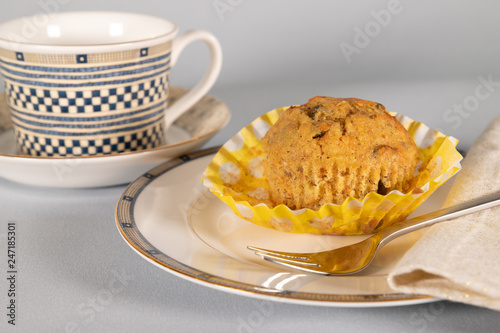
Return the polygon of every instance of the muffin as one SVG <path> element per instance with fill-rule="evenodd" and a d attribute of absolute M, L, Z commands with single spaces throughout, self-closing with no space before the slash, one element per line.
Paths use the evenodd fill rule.
<path fill-rule="evenodd" d="M 400 113 L 389 112 L 408 132 L 413 141 L 405 142 L 407 137 L 398 130 L 390 131 L 390 136 L 365 118 L 382 119 L 386 117 L 383 107 L 374 103 L 352 99 L 344 101 L 343 107 L 333 99 L 327 99 L 345 112 L 345 116 L 321 121 L 329 127 L 316 132 L 320 125 L 312 119 L 329 112 L 320 108 L 332 103 L 318 103 L 307 111 L 294 110 L 287 106 L 276 108 L 261 115 L 241 129 L 219 149 L 208 164 L 202 176 L 204 184 L 216 198 L 220 199 L 237 217 L 263 227 L 285 232 L 330 235 L 353 235 L 368 234 L 385 229 L 407 217 L 433 193 L 459 171 L 462 157 L 456 149 L 458 140 L 431 128 Z M 294 142 L 301 135 L 308 134 L 311 140 L 319 134 L 314 140 L 319 140 L 331 135 L 330 131 L 348 132 L 359 125 L 361 133 L 368 132 L 369 141 L 358 146 L 373 144 L 373 148 L 363 155 L 354 146 L 346 151 L 354 156 L 363 156 L 354 169 L 349 168 L 349 174 L 371 175 L 366 169 L 381 169 L 372 155 L 384 156 L 397 149 L 404 152 L 405 144 L 412 148 L 414 142 L 418 148 L 418 168 L 414 169 L 400 156 L 394 156 L 386 164 L 384 173 L 380 172 L 370 183 L 374 191 L 361 198 L 348 198 L 340 204 L 325 203 L 318 209 L 292 209 L 284 204 L 276 204 L 271 201 L 268 181 L 264 169 L 264 162 L 268 163 L 270 159 L 263 149 L 263 139 L 272 127 L 276 128 L 265 138 L 268 146 L 273 136 L 282 136 L 282 142 L 274 142 L 282 148 L 277 154 L 284 154 L 287 150 L 295 152 L 286 166 L 281 162 L 275 162 L 275 170 L 267 170 L 268 174 L 278 172 L 278 167 L 283 170 L 282 178 L 287 179 L 295 176 L 291 172 L 308 175 L 308 183 L 316 182 L 315 188 L 330 176 L 330 183 L 343 181 L 342 187 L 358 189 L 348 182 L 358 181 L 354 177 L 347 179 L 346 171 L 338 173 L 340 153 L 323 159 L 328 161 L 323 171 L 308 160 L 314 158 L 306 155 Z M 406 186 L 410 190 L 395 190 L 383 195 L 378 193 L 390 191 L 389 182 L 393 180 L 390 166 L 400 164 L 398 171 L 406 167 L 410 177 L 416 173 Z M 342 142 L 332 148 L 323 143 L 320 151 L 315 154 L 311 151 L 309 155 L 324 156 L 332 149 L 342 152 L 343 141 L 355 140 L 339 134 Z M 400 128 L 393 118 L 388 117 L 385 122 L 379 121 L 383 126 Z M 287 126 L 275 124 L 280 120 L 288 123 L 287 135 L 277 130 L 279 125 L 283 132 Z M 290 115 L 281 117 L 285 113 L 297 112 L 296 123 L 291 122 Z M 302 186 L 291 182 L 282 186 L 293 194 L 292 186 Z M 357 121 L 351 122 L 349 113 L 360 113 Z M 315 171 L 326 176 L 315 182 L 319 176 L 310 174 Z M 300 123 L 300 112 L 305 113 L 305 119 Z M 308 157 L 303 163 L 297 163 L 302 157 Z M 399 135 L 403 138 L 399 140 L 393 139 Z M 299 133 L 302 123 L 305 128 Z M 316 208 L 318 203 L 310 205 Z M 285 170 L 293 176 L 286 175 Z"/>
<path fill-rule="evenodd" d="M 284 204 L 291 209 L 309 208 L 317 211 L 324 203 L 342 204 L 347 197 L 362 199 L 370 192 L 376 192 L 383 195 L 395 190 L 405 193 L 412 190 L 414 175 L 419 159 L 417 146 L 408 132 L 395 117 L 389 114 L 381 104 L 354 98 L 338 98 L 318 96 L 312 98 L 304 105 L 291 107 L 282 113 L 277 122 L 271 127 L 262 140 L 262 147 L 264 151 L 263 168 L 268 184 L 269 196 L 274 205 Z"/>

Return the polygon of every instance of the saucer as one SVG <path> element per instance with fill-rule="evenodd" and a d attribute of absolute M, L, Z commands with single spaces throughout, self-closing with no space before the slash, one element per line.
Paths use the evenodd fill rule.
<path fill-rule="evenodd" d="M 9 113 L 4 93 L 0 97 L 0 177 L 16 182 L 30 185 L 60 188 L 86 188 L 110 186 L 129 183 L 148 170 L 159 164 L 199 148 L 227 124 L 230 118 L 230 111 L 226 104 L 212 96 L 206 95 L 187 112 L 174 122 L 167 132 L 166 137 L 167 144 L 163 146 L 144 150 L 111 155 L 83 157 L 39 157 L 20 154 L 17 150 L 13 131 L 9 118 Z M 169 103 L 173 102 L 187 92 L 187 89 L 171 86 L 169 93 Z"/>

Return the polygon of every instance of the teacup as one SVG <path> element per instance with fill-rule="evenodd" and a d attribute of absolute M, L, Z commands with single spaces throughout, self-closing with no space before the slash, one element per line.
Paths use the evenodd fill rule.
<path fill-rule="evenodd" d="M 215 82 L 219 74 L 222 61 L 222 52 L 218 41 L 211 33 L 201 30 L 191 30 L 177 37 L 178 28 L 174 22 L 161 18 L 140 14 L 113 12 L 75 12 L 54 14 L 47 18 L 46 22 L 30 22 L 28 17 L 17 19 L 0 24 L 0 70 L 3 77 L 17 144 L 22 153 L 34 156 L 88 156 L 119 153 L 152 148 L 163 145 L 166 129 L 181 115 L 205 95 Z M 203 41 L 209 46 L 211 60 L 208 70 L 194 88 L 172 105 L 167 106 L 170 68 L 176 64 L 182 50 L 193 41 Z"/>

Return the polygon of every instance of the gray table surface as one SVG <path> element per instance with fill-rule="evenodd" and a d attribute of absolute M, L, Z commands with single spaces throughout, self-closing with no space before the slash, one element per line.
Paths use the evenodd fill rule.
<path fill-rule="evenodd" d="M 500 314 L 487 309 L 446 301 L 411 306 L 368 308 L 337 308 L 289 304 L 240 296 L 192 283 L 164 271 L 141 258 L 124 242 L 115 225 L 114 214 L 115 205 L 125 185 L 91 189 L 56 189 L 35 187 L 14 183 L 0 178 L 0 265 L 3 276 L 0 280 L 0 332 L 275 332 L 308 332 L 319 331 L 352 332 L 380 331 L 389 332 L 499 332 Z M 466 150 L 495 114 L 500 94 L 496 93 L 481 105 L 480 115 L 455 130 L 442 118 L 443 110 L 468 95 L 477 83 L 472 81 L 406 82 L 379 82 L 338 86 L 320 85 L 294 86 L 272 85 L 254 85 L 223 87 L 215 87 L 211 93 L 226 102 L 232 110 L 232 119 L 228 126 L 208 142 L 206 146 L 220 145 L 246 124 L 261 114 L 275 107 L 304 102 L 313 95 L 355 96 L 383 102 L 391 110 L 402 112 L 433 127 L 441 127 L 461 139 L 461 147 Z M 17 307 L 15 328 L 7 323 L 7 270 L 6 241 L 7 223 L 16 222 L 17 250 L 17 273 L 16 289 Z"/>

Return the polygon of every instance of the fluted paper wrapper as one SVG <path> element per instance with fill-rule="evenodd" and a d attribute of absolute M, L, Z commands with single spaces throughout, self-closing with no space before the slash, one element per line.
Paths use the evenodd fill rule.
<path fill-rule="evenodd" d="M 416 177 L 416 187 L 409 193 L 393 191 L 385 195 L 370 192 L 363 199 L 347 198 L 341 205 L 325 204 L 318 210 L 305 209 L 293 210 L 282 204 L 275 206 L 270 202 L 267 182 L 263 173 L 262 161 L 264 154 L 261 140 L 268 130 L 288 107 L 284 107 L 271 111 L 260 117 L 244 128 L 224 145 L 215 156 L 204 172 L 203 179 L 205 186 L 232 209 L 239 217 L 261 226 L 287 232 L 341 235 L 367 234 L 385 228 L 404 219 L 438 188 L 460 170 L 460 161 L 462 157 L 456 149 L 457 140 L 443 134 L 405 116 L 392 113 L 403 124 L 417 144 L 421 160 Z"/>
<path fill-rule="evenodd" d="M 435 225 L 408 251 L 389 276 L 389 285 L 398 291 L 431 295 L 436 297 L 500 310 L 500 208 L 493 208 L 485 211 L 469 215 L 447 222 Z M 500 191 L 500 117 L 497 117 L 471 148 L 463 162 L 463 169 L 457 177 L 447 198 L 445 206 L 458 204 L 492 194 Z"/>

